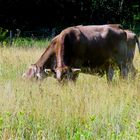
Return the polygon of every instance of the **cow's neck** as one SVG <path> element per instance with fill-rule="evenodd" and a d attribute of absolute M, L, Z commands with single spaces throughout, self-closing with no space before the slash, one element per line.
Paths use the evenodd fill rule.
<path fill-rule="evenodd" d="M 42 69 L 43 69 L 48 62 L 49 65 L 50 61 L 49 63 L 50 59 L 49 58 L 53 55 L 54 51 L 54 48 L 50 46 L 49 46 L 42 55 L 39 59 L 35 64 L 36 66 Z"/>

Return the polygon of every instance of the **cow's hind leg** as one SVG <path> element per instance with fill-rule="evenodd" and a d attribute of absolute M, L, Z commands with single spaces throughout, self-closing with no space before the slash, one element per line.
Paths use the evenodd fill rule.
<path fill-rule="evenodd" d="M 130 73 L 130 78 L 133 79 L 136 77 L 137 71 L 137 70 L 134 66 L 133 62 L 130 62 L 128 65 L 128 70 Z"/>
<path fill-rule="evenodd" d="M 119 66 L 120 72 L 120 79 L 127 79 L 128 75 L 128 68 L 126 64 L 127 63 L 122 62 L 117 66 Z"/>
<path fill-rule="evenodd" d="M 114 72 L 113 66 L 111 65 L 110 65 L 106 67 L 106 77 L 108 82 L 111 82 L 113 78 Z"/>
<path fill-rule="evenodd" d="M 122 41 L 122 43 L 121 41 L 119 45 L 118 43 L 117 49 L 118 47 L 117 53 L 115 53 L 114 57 L 115 61 L 118 66 L 120 70 L 120 78 L 123 79 L 127 79 L 128 75 L 128 71 L 127 60 L 127 45 L 125 41 Z"/>

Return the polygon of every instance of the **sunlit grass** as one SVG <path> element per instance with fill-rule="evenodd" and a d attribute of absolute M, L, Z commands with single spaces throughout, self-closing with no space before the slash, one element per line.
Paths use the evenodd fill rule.
<path fill-rule="evenodd" d="M 27 38 L 22 37 L 18 37 L 16 38 L 17 37 L 11 39 L 13 40 L 10 40 L 10 38 L 7 38 L 7 40 L 3 41 L 0 40 L 1 41 L 0 44 L 0 48 L 1 46 L 8 47 L 6 46 L 11 46 L 12 43 L 12 47 L 15 47 L 20 48 L 18 47 L 22 48 L 20 47 L 25 48 L 35 47 L 44 48 L 42 47 L 46 48 L 47 47 L 49 42 L 50 42 L 51 38 L 46 38 L 42 39 L 25 37 Z"/>
<path fill-rule="evenodd" d="M 14 46 L 9 48 L 0 48 L 0 119 L 0 139 L 12 139 L 41 140 L 43 139 L 52 140 L 115 140 L 130 139 L 135 140 L 140 139 L 140 57 L 137 50 L 134 63 L 139 72 L 135 80 L 121 81 L 118 79 L 117 71 L 112 84 L 108 85 L 105 76 L 101 78 L 95 75 L 93 76 L 86 74 L 80 74 L 80 75 L 76 84 L 70 83 L 66 85 L 60 85 L 52 76 L 42 81 L 30 81 L 21 79 L 22 74 L 27 68 L 31 64 L 36 62 L 46 48 L 31 47 L 33 48 L 23 48 Z"/>

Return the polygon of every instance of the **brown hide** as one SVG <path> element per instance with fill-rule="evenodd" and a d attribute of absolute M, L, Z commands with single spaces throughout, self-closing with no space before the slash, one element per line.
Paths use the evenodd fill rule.
<path fill-rule="evenodd" d="M 99 25 L 95 26 L 79 26 L 71 27 L 67 28 L 64 30 L 59 34 L 58 43 L 58 50 L 56 56 L 57 60 L 57 64 L 56 75 L 57 79 L 60 80 L 62 79 L 62 75 L 67 71 L 67 68 L 71 68 L 76 67 L 76 68 L 80 68 L 83 73 L 85 68 L 90 68 L 91 70 L 100 68 L 105 64 L 105 68 L 108 72 L 110 60 L 111 61 L 112 61 L 117 64 L 117 65 L 120 69 L 123 76 L 126 75 L 126 59 L 127 53 L 126 38 L 126 34 L 123 30 L 119 28 L 115 28 L 108 25 Z M 110 77 L 107 78 L 110 79 Z"/>
<path fill-rule="evenodd" d="M 134 78 L 135 74 L 136 76 L 137 71 L 135 67 L 134 66 L 133 61 L 135 53 L 136 45 L 137 44 L 139 51 L 140 53 L 140 44 L 137 36 L 136 35 L 136 34 L 129 30 L 123 30 L 126 32 L 127 36 L 127 66 L 128 70 L 130 73 L 132 77 L 130 78 Z M 94 70 L 96 70 L 95 72 L 100 74 L 102 76 L 104 75 L 105 71 L 104 67 L 100 67 Z M 115 67 L 114 67 L 112 63 L 110 68 L 112 71 L 112 77 L 114 72 Z M 114 28 L 118 28 L 119 27 L 118 23 L 116 27 L 116 24 L 112 26 L 112 24 L 110 25 Z"/>

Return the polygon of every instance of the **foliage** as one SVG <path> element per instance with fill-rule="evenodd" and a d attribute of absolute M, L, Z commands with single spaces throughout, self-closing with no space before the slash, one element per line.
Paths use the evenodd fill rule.
<path fill-rule="evenodd" d="M 0 27 L 0 44 L 5 45 L 7 42 L 6 41 L 8 30 L 4 29 Z"/>
<path fill-rule="evenodd" d="M 40 39 L 26 38 L 28 37 L 24 38 L 20 37 L 18 38 L 14 38 L 12 44 L 14 45 L 12 46 L 19 47 L 28 47 L 26 48 L 33 47 L 42 47 L 40 48 L 45 47 L 46 49 L 46 46 L 47 48 L 50 41 L 50 39 Z"/>
<path fill-rule="evenodd" d="M 10 29 L 32 30 L 45 27 L 51 28 L 51 29 L 55 27 L 60 27 L 64 28 L 68 26 L 80 24 L 104 24 L 109 22 L 112 23 L 120 23 L 127 22 L 127 24 L 135 24 L 139 22 L 140 20 L 140 1 L 138 0 L 64 0 L 51 0 L 45 1 L 41 0 L 35 1 L 32 0 L 28 1 L 10 0 L 6 0 L 6 2 L 2 1 L 0 1 L 1 17 L 0 15 L 1 25 Z M 10 11 L 10 13 L 9 17 L 3 12 L 6 11 Z M 18 11 L 18 15 L 15 15 L 13 10 Z"/>
<path fill-rule="evenodd" d="M 22 48 L 20 47 L 25 48 L 30 48 L 31 46 L 31 48 L 35 47 L 44 48 L 48 47 L 48 45 L 50 41 L 50 39 L 38 39 L 27 37 L 29 38 L 25 37 L 21 37 L 15 38 L 16 37 L 12 38 L 12 45 L 10 45 L 10 40 L 7 36 L 6 40 L 2 41 L 0 47 L 17 47 L 18 49 L 18 47 Z"/>

